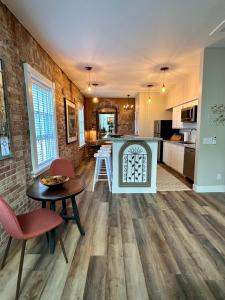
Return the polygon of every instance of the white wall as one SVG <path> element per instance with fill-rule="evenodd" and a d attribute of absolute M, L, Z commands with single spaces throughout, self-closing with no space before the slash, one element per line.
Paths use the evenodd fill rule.
<path fill-rule="evenodd" d="M 153 136 L 154 132 L 154 120 L 171 120 L 172 118 L 172 112 L 170 111 L 166 111 L 166 106 L 167 96 L 156 92 L 151 93 L 151 98 L 152 100 L 150 104 L 148 103 L 149 93 L 147 92 L 142 92 L 137 95 L 136 100 L 136 121 L 137 125 L 136 128 L 139 135 L 144 136 Z"/>
<path fill-rule="evenodd" d="M 196 191 L 203 192 L 208 192 L 225 191 L 225 126 L 221 125 L 212 125 L 211 120 L 210 106 L 214 104 L 225 104 L 225 48 L 206 48 L 204 51 L 204 55 L 202 61 L 202 92 L 199 101 L 199 107 L 198 128 L 199 134 L 197 140 L 197 149 L 198 149 L 196 158 L 195 179 L 195 183 L 194 187 Z M 203 144 L 203 138 L 208 137 L 217 137 L 217 145 L 207 145 Z"/>

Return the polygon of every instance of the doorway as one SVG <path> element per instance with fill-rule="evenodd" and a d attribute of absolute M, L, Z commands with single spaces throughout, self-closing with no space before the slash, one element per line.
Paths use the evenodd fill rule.
<path fill-rule="evenodd" d="M 98 138 L 100 139 L 109 134 L 115 134 L 117 130 L 116 117 L 116 113 L 114 112 L 99 112 L 98 115 L 98 121 L 97 125 L 98 129 Z"/>

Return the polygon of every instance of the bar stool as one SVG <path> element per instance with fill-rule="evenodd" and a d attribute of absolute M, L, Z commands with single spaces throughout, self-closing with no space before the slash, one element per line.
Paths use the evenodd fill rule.
<path fill-rule="evenodd" d="M 102 146 L 101 144 L 101 148 L 111 149 L 113 147 L 109 144 L 105 145 L 104 143 Z"/>
<path fill-rule="evenodd" d="M 104 151 L 100 150 L 99 152 L 94 155 L 94 156 L 96 159 L 95 170 L 93 182 L 93 187 L 92 191 L 94 192 L 95 186 L 98 181 L 108 181 L 109 190 L 111 191 L 111 182 L 112 178 L 111 163 L 111 156 L 109 151 Z M 105 176 L 108 178 L 98 178 L 101 176 Z M 104 162 L 104 167 L 103 165 Z M 102 168 L 105 167 L 104 169 Z"/>
<path fill-rule="evenodd" d="M 102 147 L 98 150 L 98 153 L 107 154 L 111 156 L 111 149 L 107 147 L 106 148 Z M 106 172 L 106 165 L 101 164 L 101 171 L 104 171 L 105 173 L 105 175 L 107 175 Z M 111 176 L 112 176 L 111 167 L 111 158 L 109 161 L 109 167 Z"/>

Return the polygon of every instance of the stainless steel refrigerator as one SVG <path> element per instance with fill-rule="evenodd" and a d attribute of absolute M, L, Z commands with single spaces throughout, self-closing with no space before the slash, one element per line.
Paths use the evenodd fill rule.
<path fill-rule="evenodd" d="M 164 140 L 169 140 L 172 136 L 175 133 L 179 133 L 179 129 L 172 129 L 172 120 L 155 120 L 154 123 L 154 137 L 158 137 L 163 139 Z M 158 146 L 158 162 L 162 162 L 163 160 L 163 142 L 161 141 Z"/>

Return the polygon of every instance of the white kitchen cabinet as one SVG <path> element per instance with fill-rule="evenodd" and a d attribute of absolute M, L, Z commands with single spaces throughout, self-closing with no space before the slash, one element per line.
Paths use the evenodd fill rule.
<path fill-rule="evenodd" d="M 178 129 L 183 128 L 183 123 L 181 121 L 181 112 L 182 106 L 183 105 L 179 106 L 173 108 L 172 119 L 172 128 L 174 129 Z"/>
<path fill-rule="evenodd" d="M 170 152 L 171 154 L 170 147 L 171 144 L 167 142 L 163 142 L 163 162 L 168 165 L 169 165 L 170 157 Z"/>
<path fill-rule="evenodd" d="M 165 142 L 164 140 L 163 155 L 163 162 L 167 165 L 175 170 L 180 173 L 183 174 L 184 156 L 184 146 L 182 145 L 176 145 L 175 143 Z"/>
<path fill-rule="evenodd" d="M 170 109 L 179 105 L 184 104 L 193 100 L 199 98 L 200 83 L 199 78 L 200 78 L 199 73 L 199 69 L 197 69 L 181 80 L 178 80 L 175 85 L 170 88 L 168 94 L 167 93 L 166 109 Z"/>

